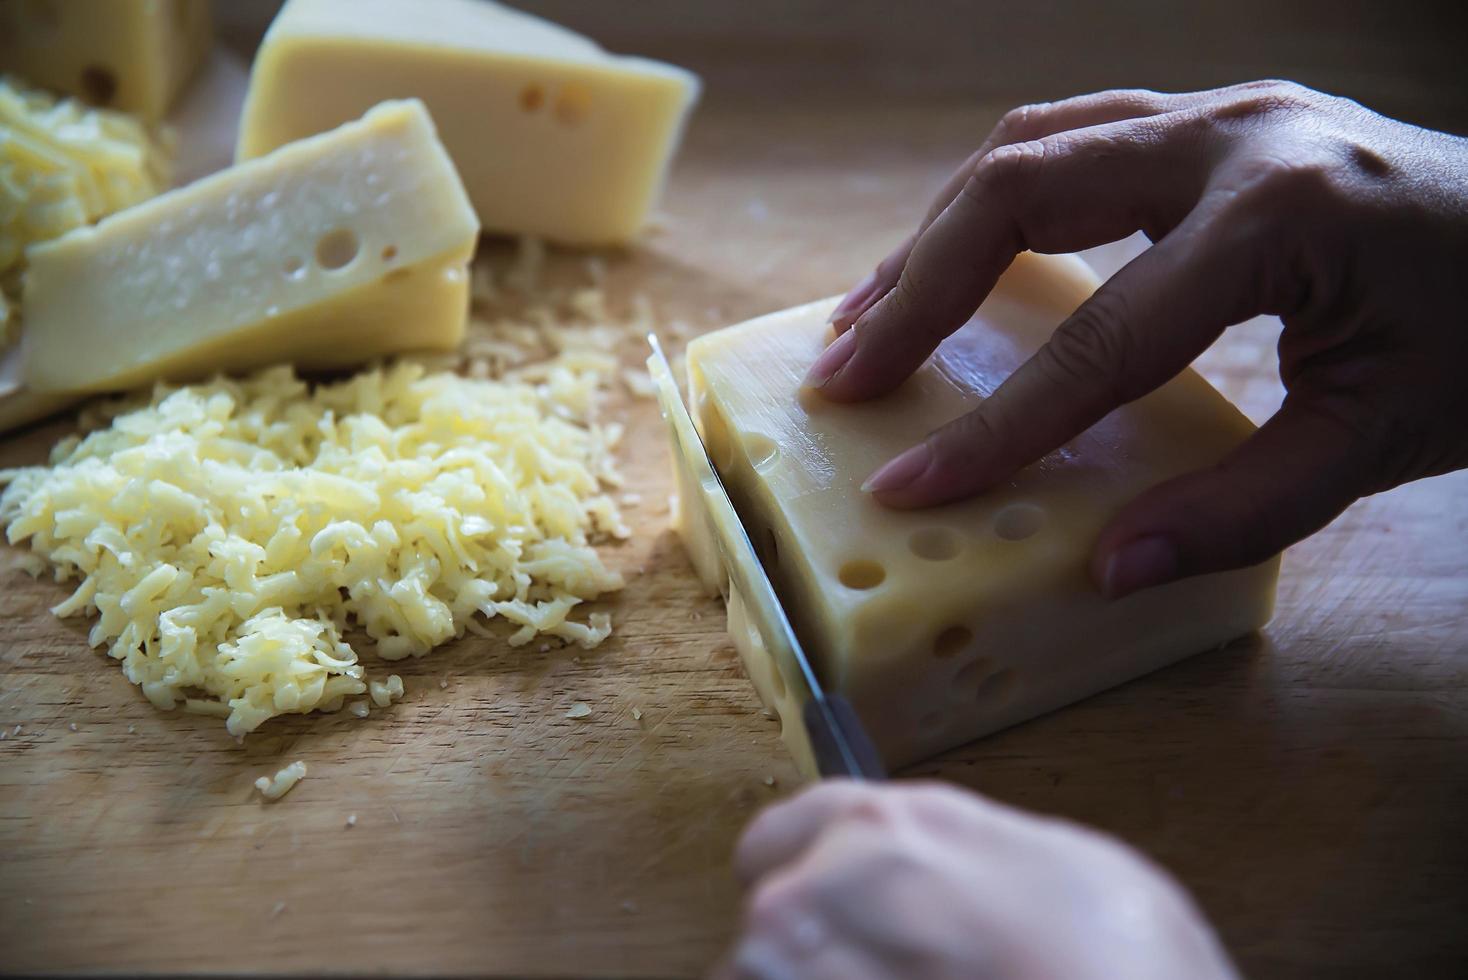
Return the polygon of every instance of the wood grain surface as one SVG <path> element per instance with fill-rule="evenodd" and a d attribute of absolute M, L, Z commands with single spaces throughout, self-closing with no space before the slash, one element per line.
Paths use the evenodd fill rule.
<path fill-rule="evenodd" d="M 154 711 L 108 659 L 86 648 L 84 624 L 57 622 L 46 610 L 67 591 L 18 571 L 16 552 L 0 548 L 0 956 L 0 971 L 686 976 L 703 971 L 733 934 L 739 902 L 727 861 L 736 833 L 760 805 L 793 789 L 794 773 L 723 635 L 722 609 L 701 593 L 666 523 L 667 462 L 652 403 L 629 400 L 625 471 L 644 504 L 629 511 L 637 536 L 610 556 L 632 575 L 627 590 L 609 603 L 617 633 L 597 652 L 516 650 L 472 637 L 402 667 L 408 699 L 361 722 L 345 714 L 276 719 L 238 746 L 217 720 Z M 1363 502 L 1286 557 L 1275 621 L 1260 637 L 1182 664 L 949 754 L 912 773 L 961 782 L 1010 802 L 1083 821 L 1119 834 L 1172 869 L 1196 894 L 1248 976 L 1449 977 L 1468 962 L 1468 838 L 1461 829 L 1468 787 L 1468 473 L 1418 484 Z M 692 127 L 665 203 L 665 226 L 638 248 L 609 255 L 613 295 L 648 294 L 663 318 L 706 329 L 839 290 L 863 272 L 920 216 L 929 194 L 1007 104 L 811 108 L 793 100 L 765 105 L 711 104 Z M 1278 405 L 1271 321 L 1235 328 L 1198 365 L 1257 421 Z M 40 461 L 66 424 L 52 423 L 3 442 L 0 465 Z M 251 781 L 297 758 L 310 774 L 283 802 L 262 804 Z M 595 709 L 585 721 L 563 717 L 575 700 Z"/>

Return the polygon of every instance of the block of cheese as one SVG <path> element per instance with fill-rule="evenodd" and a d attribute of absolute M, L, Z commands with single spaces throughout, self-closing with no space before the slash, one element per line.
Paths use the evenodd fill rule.
<path fill-rule="evenodd" d="M 13 72 L 34 84 L 80 97 L 93 105 L 123 109 L 154 123 L 162 118 L 202 62 L 212 42 L 209 0 L 9 0 L 0 3 L 0 71 Z"/>
<path fill-rule="evenodd" d="M 22 379 L 35 392 L 93 392 L 128 388 L 160 378 L 181 379 L 287 360 L 307 369 L 343 367 L 396 351 L 454 348 L 462 337 L 468 310 L 467 264 L 477 243 L 477 225 L 466 195 L 421 103 L 405 100 L 376 107 L 359 120 L 171 192 L 29 250 L 30 268 L 23 291 Z"/>
<path fill-rule="evenodd" d="M 643 59 L 609 55 L 588 39 L 551 23 L 484 0 L 289 0 L 268 31 L 253 65 L 237 150 L 239 160 L 257 156 L 282 144 L 338 125 L 383 98 L 419 97 L 428 105 L 486 231 L 540 236 L 568 244 L 590 245 L 625 242 L 641 228 L 656 200 L 687 115 L 699 92 L 698 77 L 680 68 Z"/>
<path fill-rule="evenodd" d="M 1263 626 L 1271 615 L 1278 560 L 1239 571 L 1198 577 L 1114 601 L 1103 600 L 1086 573 L 1089 552 L 1104 523 L 1138 492 L 1174 475 L 1213 463 L 1250 434 L 1252 425 L 1199 376 L 1189 370 L 1154 393 L 1112 413 L 1097 426 L 992 492 L 940 508 L 903 512 L 883 508 L 858 488 L 878 465 L 985 398 L 1090 293 L 1095 281 L 1078 258 L 1021 255 L 973 320 L 897 391 L 872 402 L 841 405 L 799 388 L 802 375 L 829 339 L 830 300 L 776 313 L 699 338 L 687 348 L 691 398 L 704 439 L 796 629 L 826 684 L 850 698 L 889 766 L 904 765 L 1090 695 Z M 783 687 L 763 663 L 750 668 L 766 701 L 788 718 L 792 706 L 780 703 Z M 752 660 L 760 653 L 742 629 L 732 636 Z"/>

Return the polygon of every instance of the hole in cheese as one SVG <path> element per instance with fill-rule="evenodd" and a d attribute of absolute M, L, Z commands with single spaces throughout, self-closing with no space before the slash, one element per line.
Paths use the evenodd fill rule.
<path fill-rule="evenodd" d="M 778 565 L 779 561 L 779 551 L 778 542 L 773 528 L 767 528 L 765 536 L 765 556 L 766 564 L 772 568 Z"/>
<path fill-rule="evenodd" d="M 973 633 L 964 626 L 953 626 L 943 630 L 935 639 L 933 645 L 933 654 L 940 658 L 952 657 L 967 647 L 973 641 Z"/>
<path fill-rule="evenodd" d="M 390 244 L 381 251 L 381 257 L 384 262 L 391 262 L 398 256 L 398 248 L 394 245 Z"/>
<path fill-rule="evenodd" d="M 110 105 L 116 93 L 117 83 L 115 74 L 106 67 L 93 65 L 83 69 L 81 76 L 81 90 L 85 98 L 89 103 L 100 106 Z"/>
<path fill-rule="evenodd" d="M 519 103 L 522 110 L 526 112 L 536 112 L 543 106 L 545 98 L 544 91 L 538 84 L 528 84 L 520 91 Z"/>
<path fill-rule="evenodd" d="M 909 537 L 909 548 L 915 556 L 928 561 L 944 561 L 957 557 L 961 549 L 961 536 L 954 529 L 942 527 L 932 527 L 918 530 Z"/>
<path fill-rule="evenodd" d="M 360 242 L 355 232 L 349 229 L 336 229 L 322 236 L 316 246 L 316 260 L 321 267 L 328 270 L 340 270 L 351 264 L 360 251 Z"/>
<path fill-rule="evenodd" d="M 758 629 L 752 622 L 748 628 L 752 635 L 754 647 L 769 663 L 770 685 L 773 702 L 777 703 L 785 699 L 787 692 L 787 686 L 778 662 L 771 656 L 761 640 Z"/>
<path fill-rule="evenodd" d="M 1044 511 L 1036 505 L 1022 503 L 1008 506 L 1001 510 L 994 518 L 993 525 L 994 532 L 1002 539 L 1010 541 L 1019 541 L 1030 537 L 1039 531 L 1045 520 Z"/>
<path fill-rule="evenodd" d="M 710 411 L 704 415 L 705 425 L 704 437 L 709 455 L 716 469 L 722 474 L 727 474 L 734 461 L 734 449 L 727 425 L 722 413 L 717 411 Z"/>
<path fill-rule="evenodd" d="M 768 435 L 757 433 L 745 433 L 742 438 L 746 454 L 755 470 L 763 472 L 775 462 L 778 446 Z"/>
<path fill-rule="evenodd" d="M 868 590 L 879 586 L 886 578 L 885 568 L 877 562 L 865 559 L 850 560 L 843 564 L 838 571 L 839 582 L 848 588 L 855 590 Z"/>
<path fill-rule="evenodd" d="M 974 692 L 974 700 L 998 705 L 1009 700 L 1018 684 L 1018 676 L 1012 668 L 1003 668 L 989 674 L 980 681 Z"/>
<path fill-rule="evenodd" d="M 993 661 L 985 657 L 980 657 L 960 668 L 954 678 L 952 694 L 959 700 L 967 700 L 976 696 L 978 693 L 996 672 L 996 666 Z"/>
<path fill-rule="evenodd" d="M 932 733 L 944 726 L 946 720 L 945 713 L 941 710 L 933 710 L 924 714 L 919 720 L 918 725 L 919 729 L 925 733 Z"/>
<path fill-rule="evenodd" d="M 558 121 L 567 125 L 576 125 L 586 117 L 590 109 L 592 96 L 589 88 L 573 83 L 563 87 L 558 94 L 554 108 L 555 115 Z"/>
<path fill-rule="evenodd" d="M 283 261 L 282 266 L 283 274 L 290 279 L 297 279 L 303 277 L 305 270 L 305 265 L 303 261 L 296 257 L 289 257 Z"/>

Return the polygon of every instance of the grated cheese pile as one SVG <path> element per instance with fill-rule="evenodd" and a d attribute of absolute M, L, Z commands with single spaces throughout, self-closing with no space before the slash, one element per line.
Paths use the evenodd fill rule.
<path fill-rule="evenodd" d="M 156 706 L 224 714 L 229 732 L 242 736 L 277 714 L 339 709 L 345 698 L 370 692 L 378 705 L 402 693 L 401 680 L 372 681 L 344 633 L 358 626 L 387 660 L 420 655 L 467 630 L 486 632 L 476 617 L 498 618 L 516 627 L 508 642 L 519 646 L 544 633 L 593 648 L 611 632 L 605 613 L 573 620 L 575 607 L 623 585 L 592 547 L 597 537 L 629 534 L 607 489 L 618 484 L 611 453 L 618 431 L 595 420 L 597 376 L 554 361 L 540 368 L 539 379 L 476 380 L 405 363 L 311 390 L 285 366 L 236 380 L 156 390 L 149 403 L 117 414 L 108 427 L 57 445 L 50 466 L 0 472 L 0 519 L 12 543 L 25 542 L 55 567 L 58 581 L 80 580 L 73 594 L 52 610 L 60 617 L 97 613 L 89 642 L 104 647 Z"/>
<path fill-rule="evenodd" d="M 60 99 L 7 78 L 0 78 L 0 335 L 18 290 L 18 275 L 27 245 L 56 237 L 159 194 L 167 185 L 167 153 L 139 121 L 122 112 L 91 108 L 73 99 Z"/>
<path fill-rule="evenodd" d="M 520 238 L 513 256 L 480 253 L 471 271 L 471 312 L 464 341 L 457 352 L 425 356 L 424 362 L 441 369 L 458 371 L 479 378 L 515 377 L 541 381 L 549 369 L 564 368 L 595 377 L 599 389 L 617 382 L 633 397 L 652 398 L 651 380 L 641 366 L 646 356 L 646 335 L 659 324 L 645 294 L 633 294 L 626 316 L 614 316 L 607 300 L 605 262 L 599 257 L 586 258 L 579 277 L 564 275 L 571 266 L 561 263 L 559 277 L 551 275 L 544 244 L 535 238 Z M 664 340 L 677 350 L 692 333 L 692 328 L 683 321 L 663 324 Z M 623 367 L 628 360 L 639 367 Z"/>

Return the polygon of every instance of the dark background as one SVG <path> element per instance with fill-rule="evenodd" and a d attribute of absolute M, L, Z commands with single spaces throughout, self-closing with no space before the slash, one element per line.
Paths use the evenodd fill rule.
<path fill-rule="evenodd" d="M 644 0 L 527 0 L 513 5 L 589 34 L 610 50 L 677 62 L 704 75 L 708 108 L 769 100 L 901 102 L 915 100 L 1019 104 L 1123 85 L 1183 91 L 1270 76 L 1285 77 L 1353 98 L 1392 116 L 1465 134 L 1468 126 L 1468 2 L 1362 2 L 1358 0 L 1235 0 L 1229 3 L 1192 3 L 1157 0 L 995 2 L 988 0 Z M 240 48 L 252 47 L 279 0 L 215 0 L 220 31 Z M 811 87 L 808 65 L 836 59 L 843 68 Z"/>

